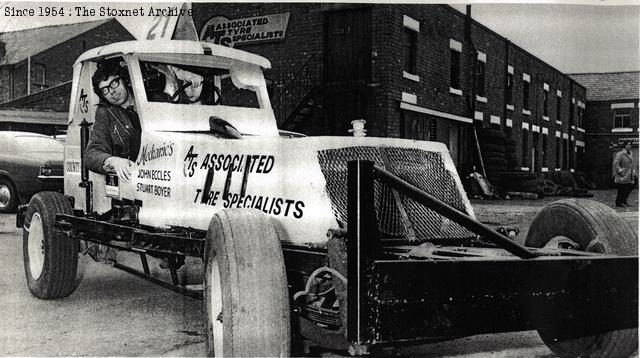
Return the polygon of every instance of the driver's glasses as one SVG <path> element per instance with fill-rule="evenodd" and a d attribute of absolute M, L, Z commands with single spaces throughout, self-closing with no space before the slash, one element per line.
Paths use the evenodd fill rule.
<path fill-rule="evenodd" d="M 119 87 L 120 83 L 120 77 L 116 77 L 106 86 L 103 87 L 99 89 L 102 94 L 106 96 L 107 95 L 112 92 L 116 92 L 114 91 Z"/>

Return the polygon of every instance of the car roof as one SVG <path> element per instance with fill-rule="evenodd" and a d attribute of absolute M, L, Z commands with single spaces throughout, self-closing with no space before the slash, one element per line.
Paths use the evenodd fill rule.
<path fill-rule="evenodd" d="M 0 136 L 16 137 L 23 136 L 43 137 L 47 138 L 51 138 L 50 136 L 38 133 L 31 132 L 17 131 L 0 131 Z"/>
<path fill-rule="evenodd" d="M 228 47 L 205 42 L 178 40 L 140 40 L 136 41 L 131 41 L 119 42 L 91 49 L 85 52 L 76 60 L 75 64 L 91 59 L 120 54 L 139 53 L 157 54 L 162 53 L 180 54 L 211 55 L 252 64 L 259 66 L 265 69 L 271 68 L 270 61 L 261 56 L 244 51 Z"/>

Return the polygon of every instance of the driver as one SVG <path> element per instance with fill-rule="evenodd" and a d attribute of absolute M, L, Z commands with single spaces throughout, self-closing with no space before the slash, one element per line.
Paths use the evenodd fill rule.
<path fill-rule="evenodd" d="M 175 102 L 179 91 L 184 93 L 183 100 L 190 104 L 213 104 L 213 100 L 212 96 L 214 91 L 214 85 L 209 81 L 204 78 L 204 76 L 188 71 L 176 66 L 157 63 L 151 66 L 165 76 L 164 100 L 168 102 L 170 101 Z"/>
<path fill-rule="evenodd" d="M 85 165 L 92 171 L 102 174 L 109 172 L 116 172 L 120 180 L 127 182 L 131 179 L 131 167 L 139 152 L 141 132 L 139 119 L 135 109 L 135 99 L 131 88 L 128 71 L 121 59 L 112 59 L 100 62 L 96 71 L 92 77 L 93 89 L 100 99 L 95 115 L 95 119 L 84 158 Z"/>

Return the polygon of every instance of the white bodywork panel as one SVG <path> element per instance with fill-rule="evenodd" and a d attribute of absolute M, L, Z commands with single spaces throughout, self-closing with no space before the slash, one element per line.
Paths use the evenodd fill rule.
<path fill-rule="evenodd" d="M 212 60 L 223 63 L 238 71 L 237 80 L 243 84 L 253 87 L 259 98 L 261 108 L 241 108 L 225 106 L 201 106 L 146 102 L 137 54 L 126 55 L 132 80 L 142 126 L 141 151 L 132 170 L 134 178 L 128 183 L 121 182 L 118 189 L 110 192 L 120 199 L 138 200 L 142 203 L 139 214 L 139 223 L 156 227 L 180 226 L 206 230 L 215 212 L 230 207 L 250 207 L 258 209 L 271 216 L 284 235 L 283 240 L 299 243 L 320 243 L 326 241 L 327 229 L 339 228 L 326 189 L 326 183 L 318 161 L 318 151 L 357 146 L 379 146 L 412 148 L 441 153 L 445 165 L 460 192 L 465 193 L 445 145 L 441 143 L 400 139 L 365 137 L 307 137 L 291 139 L 279 137 L 258 60 L 241 63 L 237 49 L 223 57 L 209 56 Z M 105 55 L 106 49 L 94 49 L 83 55 L 75 65 L 70 117 L 65 154 L 65 194 L 75 197 L 75 209 L 85 209 L 85 189 L 81 188 L 80 123 L 84 120 L 92 123 L 98 98 L 91 88 L 91 76 L 95 70 L 95 62 L 90 61 L 91 56 Z M 210 116 L 217 116 L 229 122 L 245 135 L 242 139 L 223 139 L 208 133 Z M 94 212 L 103 213 L 111 208 L 111 198 L 106 196 L 105 177 L 91 172 L 90 178 L 94 186 Z M 473 210 L 465 195 L 461 196 L 467 211 L 473 217 Z M 210 187 L 206 189 L 207 177 L 210 169 L 213 175 Z M 251 160 L 250 170 L 244 170 L 249 156 Z M 241 196 L 243 182 L 245 182 L 245 195 Z M 226 184 L 229 195 L 224 197 Z"/>

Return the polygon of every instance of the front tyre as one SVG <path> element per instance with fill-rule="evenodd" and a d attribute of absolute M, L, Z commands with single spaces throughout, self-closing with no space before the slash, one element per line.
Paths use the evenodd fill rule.
<path fill-rule="evenodd" d="M 213 218 L 209 227 L 205 257 L 205 306 L 207 317 L 207 356 L 225 357 L 254 356 L 285 357 L 290 355 L 290 332 L 289 299 L 283 255 L 278 234 L 270 218 L 258 210 L 250 209 L 234 209 L 220 211 Z"/>
<path fill-rule="evenodd" d="M 55 214 L 63 214 L 72 215 L 73 213 L 69 200 L 62 194 L 54 192 L 40 192 L 32 197 L 25 215 L 25 220 L 23 228 L 23 260 L 27 283 L 30 291 L 35 296 L 42 299 L 53 299 L 69 296 L 77 287 L 80 281 L 76 279 L 78 263 L 78 242 L 65 237 L 55 231 Z"/>
<path fill-rule="evenodd" d="M 601 203 L 589 200 L 564 199 L 550 204 L 541 210 L 532 223 L 525 242 L 525 246 L 538 247 L 572 248 L 576 250 L 623 256 L 632 256 L 637 255 L 638 238 L 633 229 L 611 208 Z M 547 346 L 555 353 L 563 357 L 627 357 L 637 350 L 638 344 L 638 328 L 630 328 L 584 337 L 569 339 L 558 339 L 545 330 L 539 330 L 539 335 Z"/>
<path fill-rule="evenodd" d="M 11 181 L 5 178 L 0 178 L 0 213 L 13 213 L 16 211 L 19 201 L 18 193 L 15 187 Z"/>

